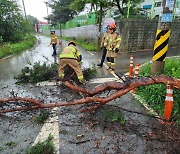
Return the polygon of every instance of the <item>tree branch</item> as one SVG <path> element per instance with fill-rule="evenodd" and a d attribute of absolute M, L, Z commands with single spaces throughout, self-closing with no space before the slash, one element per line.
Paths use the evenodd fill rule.
<path fill-rule="evenodd" d="M 116 81 L 104 83 L 100 85 L 99 85 L 92 90 L 88 90 L 84 88 L 77 87 L 73 85 L 68 82 L 64 83 L 70 88 L 78 92 L 84 93 L 89 95 L 89 97 L 87 97 L 77 100 L 70 102 L 57 102 L 49 104 L 46 104 L 37 100 L 33 99 L 17 97 L 11 98 L 6 98 L 0 99 L 0 103 L 1 107 L 4 102 L 20 101 L 27 102 L 35 104 L 33 105 L 35 106 L 13 108 L 11 109 L 2 109 L 1 108 L 0 113 L 3 113 L 15 111 L 30 110 L 41 108 L 51 108 L 63 106 L 69 106 L 85 104 L 90 103 L 94 103 L 92 106 L 82 110 L 83 112 L 88 111 L 94 110 L 101 107 L 107 103 L 123 95 L 124 95 L 133 89 L 142 86 L 150 85 L 155 84 L 169 84 L 174 86 L 179 89 L 180 89 L 180 79 L 175 78 L 161 75 L 162 76 L 146 77 L 136 78 L 129 80 L 128 80 L 123 83 L 115 82 Z M 103 92 L 107 90 L 118 90 L 109 96 L 104 98 L 105 97 L 92 97 Z"/>

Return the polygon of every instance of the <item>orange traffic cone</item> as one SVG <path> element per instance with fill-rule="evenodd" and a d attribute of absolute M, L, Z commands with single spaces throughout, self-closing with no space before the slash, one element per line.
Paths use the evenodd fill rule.
<path fill-rule="evenodd" d="M 135 67 L 134 79 L 136 77 L 138 77 L 139 73 L 140 64 L 136 64 Z M 135 88 L 131 91 L 134 93 L 136 93 L 136 88 Z"/>
<path fill-rule="evenodd" d="M 173 86 L 171 85 L 167 85 L 167 89 L 165 102 L 164 115 L 162 123 L 165 124 L 171 125 L 172 123 L 170 119 L 171 117 L 173 105 Z"/>
<path fill-rule="evenodd" d="M 131 77 L 132 79 L 133 75 L 133 56 L 131 54 L 130 58 L 130 62 L 129 73 L 129 77 Z"/>

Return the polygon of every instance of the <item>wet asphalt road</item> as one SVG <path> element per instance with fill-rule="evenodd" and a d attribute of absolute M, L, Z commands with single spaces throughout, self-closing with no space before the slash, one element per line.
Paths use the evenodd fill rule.
<path fill-rule="evenodd" d="M 130 93 L 118 99 L 113 101 L 102 109 L 95 113 L 91 114 L 80 114 L 78 110 L 80 107 L 65 107 L 59 109 L 59 132 L 60 142 L 59 140 L 60 153 L 68 154 L 73 153 L 116 153 L 163 153 L 168 152 L 168 143 L 156 142 L 152 142 L 146 139 L 148 132 L 152 132 L 154 128 L 159 127 L 158 121 L 133 113 L 123 112 L 128 123 L 125 127 L 117 123 L 113 124 L 105 121 L 102 116 L 104 111 L 102 110 L 108 108 L 113 108 L 114 105 L 142 112 L 146 111 Z M 53 90 L 48 87 L 40 87 L 17 85 L 15 83 L 14 76 L 20 73 L 21 69 L 38 61 L 49 63 L 58 63 L 58 57 L 51 57 L 52 49 L 47 47 L 49 43 L 50 39 L 44 36 L 37 36 L 40 40 L 33 49 L 12 57 L 6 59 L 0 60 L 0 97 L 11 97 L 15 95 L 22 97 L 27 97 L 43 99 L 45 102 L 56 101 L 63 101 L 61 98 L 62 93 L 58 86 L 56 91 L 53 91 L 58 95 L 51 95 Z M 27 117 L 25 115 L 16 113 L 16 117 L 12 114 L 7 114 L 5 117 L 0 115 L 0 121 L 3 126 L 0 130 L 0 145 L 3 149 L 2 154 L 14 153 L 25 153 L 24 148 L 32 144 L 41 128 L 43 125 L 36 125 L 31 119 L 35 113 Z M 129 67 L 129 56 L 134 55 L 134 63 L 139 63 L 141 64 L 150 61 L 152 57 L 152 51 L 144 51 L 146 52 L 133 53 L 119 54 L 117 58 L 116 73 L 124 73 L 128 71 Z M 101 57 L 101 53 L 85 51 L 83 48 L 79 47 L 83 57 L 83 67 L 86 68 L 94 64 L 96 65 Z M 98 72 L 98 78 L 111 78 L 115 76 L 107 71 L 105 67 L 97 68 Z M 169 56 L 180 55 L 180 49 L 173 49 L 166 55 Z M 10 141 L 20 144 L 14 148 L 7 147 L 9 141 Z M 68 100 L 67 98 L 76 97 L 76 94 L 69 94 L 71 95 L 66 94 L 67 97 L 63 100 Z M 86 86 L 90 89 L 98 84 L 90 84 Z M 105 97 L 112 94 L 104 93 L 100 96 Z M 63 47 L 67 45 L 67 41 L 63 41 Z M 23 149 L 21 146 L 21 142 L 23 142 Z M 10 128 L 6 132 L 6 127 Z M 14 137 L 10 136 L 17 133 Z M 59 51 L 62 49 L 60 46 Z"/>

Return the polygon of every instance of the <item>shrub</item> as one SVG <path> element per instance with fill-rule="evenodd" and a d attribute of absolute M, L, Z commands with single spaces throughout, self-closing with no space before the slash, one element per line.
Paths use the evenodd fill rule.
<path fill-rule="evenodd" d="M 15 83 L 35 83 L 43 81 L 51 80 L 53 79 L 57 79 L 59 78 L 58 73 L 58 69 L 59 65 L 58 64 L 54 64 L 48 65 L 45 63 L 44 62 L 41 66 L 40 62 L 38 62 L 34 64 L 32 68 L 28 67 L 23 68 L 20 74 L 16 77 L 14 78 L 18 81 Z M 88 81 L 89 80 L 94 77 L 97 73 L 95 66 L 91 67 L 93 68 L 88 68 L 83 70 L 84 79 Z M 76 82 L 78 82 L 78 80 L 76 75 L 74 71 L 75 70 L 70 69 L 69 67 L 65 67 L 65 72 L 64 70 L 65 75 L 64 79 L 67 80 L 73 80 Z"/>
<path fill-rule="evenodd" d="M 55 77 L 57 78 L 58 76 L 58 66 L 59 65 L 55 64 L 48 65 L 44 62 L 41 66 L 40 62 L 36 62 L 33 66 L 32 68 L 28 67 L 24 67 L 26 68 L 22 69 L 21 74 L 20 74 L 16 77 L 15 78 L 17 81 L 17 83 L 35 83 L 43 81 L 50 80 Z"/>

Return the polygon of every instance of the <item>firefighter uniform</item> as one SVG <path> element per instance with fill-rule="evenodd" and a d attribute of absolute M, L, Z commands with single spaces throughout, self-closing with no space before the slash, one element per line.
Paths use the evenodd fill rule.
<path fill-rule="evenodd" d="M 59 77 L 62 79 L 64 76 L 64 69 L 66 65 L 68 65 L 74 70 L 76 74 L 78 79 L 80 80 L 78 81 L 84 83 L 84 79 L 80 64 L 79 65 L 80 57 L 81 57 L 80 53 L 76 47 L 75 48 L 75 44 L 74 42 L 70 42 L 67 47 L 64 48 L 62 52 L 59 56 L 60 60 L 59 73 Z"/>
<path fill-rule="evenodd" d="M 108 37 L 105 43 L 105 44 L 107 47 L 107 55 L 108 69 L 110 69 L 114 70 L 115 68 L 116 58 L 118 50 L 119 51 L 121 40 L 121 38 L 119 34 L 115 32 L 115 28 L 113 31 Z"/>
<path fill-rule="evenodd" d="M 106 46 L 106 43 L 105 43 L 108 38 L 109 33 L 107 28 L 107 31 L 104 34 L 102 38 L 100 47 L 102 50 L 104 52 L 102 54 L 101 62 L 99 64 L 96 65 L 102 67 L 105 60 L 106 54 L 107 54 L 107 46 Z M 107 27 L 108 28 L 108 27 Z"/>
<path fill-rule="evenodd" d="M 56 47 L 58 38 L 56 34 L 55 35 L 55 31 L 52 31 L 51 34 L 51 40 L 50 45 L 52 45 L 53 49 L 53 54 L 51 55 L 57 55 L 56 51 Z"/>

